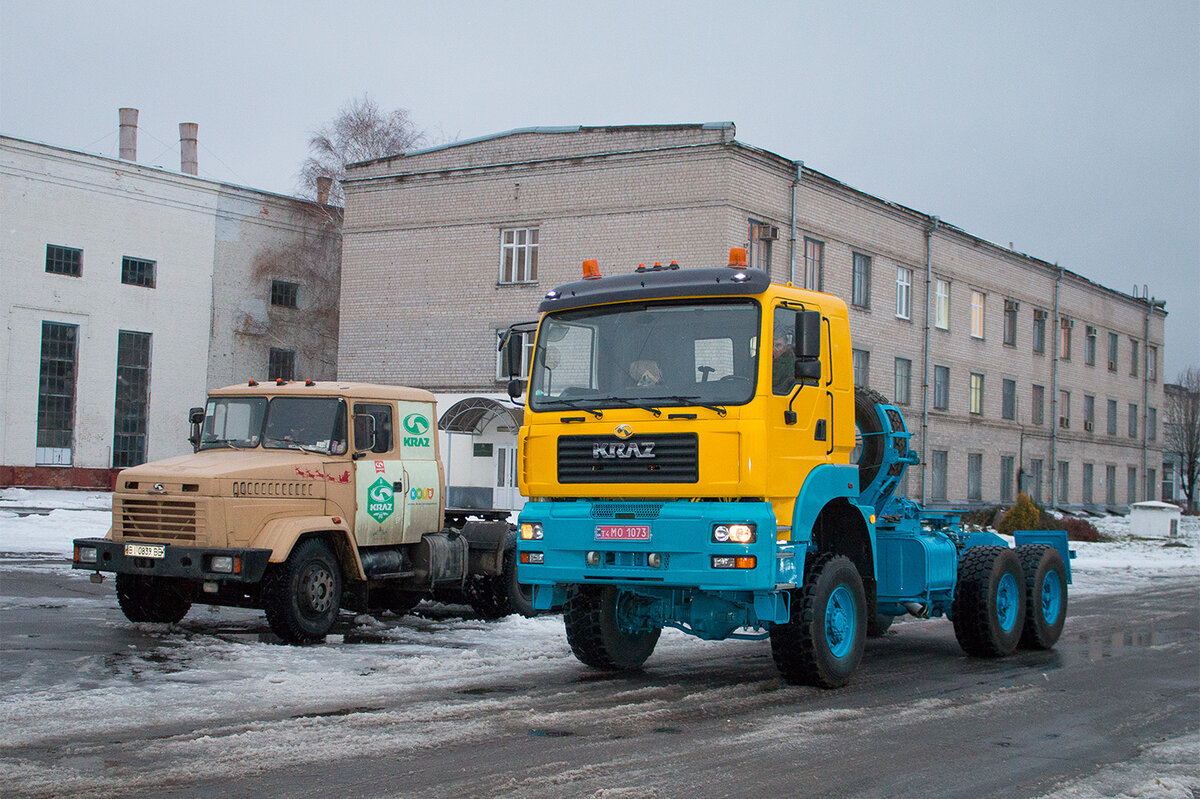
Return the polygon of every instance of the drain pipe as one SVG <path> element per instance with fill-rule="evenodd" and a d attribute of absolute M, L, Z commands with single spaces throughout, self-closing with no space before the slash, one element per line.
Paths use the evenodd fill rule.
<path fill-rule="evenodd" d="M 923 371 L 922 404 L 920 490 L 922 505 L 928 507 L 927 484 L 927 446 L 929 419 L 929 401 L 931 366 L 931 293 L 933 279 L 932 274 L 932 238 L 939 225 L 940 219 L 933 215 L 925 231 L 926 260 L 925 269 L 925 307 L 923 341 Z"/>
<path fill-rule="evenodd" d="M 791 190 L 791 213 L 790 266 L 789 283 L 795 286 L 796 247 L 797 235 L 797 192 L 801 182 L 804 163 L 801 159 L 793 162 L 795 169 L 795 174 Z"/>
<path fill-rule="evenodd" d="M 1055 269 L 1053 330 L 1052 365 L 1051 429 L 1049 475 L 1049 504 L 1051 508 L 1058 502 L 1056 477 L 1057 463 L 1057 450 L 1059 422 L 1058 405 L 1059 391 L 1058 387 L 1061 329 L 1060 306 L 1060 285 L 1063 269 L 1055 263 Z"/>

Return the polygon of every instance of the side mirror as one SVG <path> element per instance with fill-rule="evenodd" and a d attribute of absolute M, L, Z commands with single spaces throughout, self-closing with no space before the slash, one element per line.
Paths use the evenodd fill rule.
<path fill-rule="evenodd" d="M 364 452 L 373 450 L 376 444 L 376 421 L 374 416 L 370 414 L 357 414 L 353 416 L 354 424 L 354 442 L 355 452 Z"/>
<path fill-rule="evenodd" d="M 798 312 L 796 319 L 795 338 L 796 356 L 798 360 L 805 360 L 820 359 L 820 343 L 821 313 L 817 311 L 806 311 Z"/>
<path fill-rule="evenodd" d="M 821 362 L 818 360 L 797 360 L 795 363 L 795 379 L 800 382 L 809 381 L 819 381 L 821 376 Z"/>
<path fill-rule="evenodd" d="M 190 429 L 188 440 L 192 445 L 194 451 L 198 451 L 201 438 L 201 433 L 202 427 L 205 417 L 205 408 L 201 407 L 194 407 L 189 410 L 188 416 Z"/>
<path fill-rule="evenodd" d="M 515 401 L 525 392 L 525 381 L 518 379 L 511 379 L 507 385 L 507 392 L 511 399 Z"/>
<path fill-rule="evenodd" d="M 517 378 L 521 373 L 524 346 L 522 335 L 509 330 L 502 340 L 501 345 L 503 353 L 503 371 L 511 379 Z"/>

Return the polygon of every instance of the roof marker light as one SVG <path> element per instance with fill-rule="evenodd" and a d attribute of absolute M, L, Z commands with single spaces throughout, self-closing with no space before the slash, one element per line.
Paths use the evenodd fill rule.
<path fill-rule="evenodd" d="M 253 387 L 258 386 L 258 382 L 254 379 L 250 379 L 248 382 L 248 386 Z"/>
<path fill-rule="evenodd" d="M 747 268 L 747 250 L 743 247 L 734 247 L 730 249 L 728 266 L 732 268 Z"/>
<path fill-rule="evenodd" d="M 587 259 L 582 262 L 583 279 L 597 279 L 601 278 L 600 268 L 596 259 Z"/>

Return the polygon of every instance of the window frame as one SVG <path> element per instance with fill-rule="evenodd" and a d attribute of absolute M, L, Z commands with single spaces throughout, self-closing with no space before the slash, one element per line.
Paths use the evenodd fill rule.
<path fill-rule="evenodd" d="M 1095 366 L 1097 337 L 1097 328 L 1091 325 L 1087 325 L 1085 331 L 1085 364 L 1089 366 Z"/>
<path fill-rule="evenodd" d="M 912 363 L 911 359 L 895 357 L 894 362 L 894 379 L 893 402 L 898 405 L 911 405 L 911 381 Z"/>
<path fill-rule="evenodd" d="M 1017 413 L 1017 380 L 1008 378 L 1002 378 L 1002 418 L 1011 421 L 1015 421 Z"/>
<path fill-rule="evenodd" d="M 852 252 L 852 271 L 851 306 L 862 309 L 871 309 L 871 272 L 872 260 L 871 256 L 857 252 Z"/>
<path fill-rule="evenodd" d="M 1038 425 L 1044 425 L 1045 421 L 1045 386 L 1038 384 L 1032 384 L 1031 389 L 1031 424 Z"/>
<path fill-rule="evenodd" d="M 114 426 L 111 459 L 111 468 L 126 468 L 143 464 L 147 459 L 148 427 L 153 336 L 150 332 L 118 330 L 118 338 L 114 408 Z"/>
<path fill-rule="evenodd" d="M 896 279 L 896 303 L 895 316 L 900 319 L 911 320 L 912 279 L 913 270 L 898 265 Z"/>
<path fill-rule="evenodd" d="M 296 350 L 271 347 L 268 354 L 268 379 L 272 381 L 279 379 L 287 381 L 295 381 L 297 370 Z M 283 370 L 289 374 L 273 374 L 277 366 L 288 366 Z"/>
<path fill-rule="evenodd" d="M 1045 309 L 1035 308 L 1033 312 L 1032 345 L 1032 351 L 1036 354 L 1045 354 L 1046 334 L 1046 325 L 1049 314 Z"/>
<path fill-rule="evenodd" d="M 62 245 L 55 245 L 47 243 L 46 248 L 45 273 L 73 277 L 82 277 L 82 270 L 83 250 Z"/>
<path fill-rule="evenodd" d="M 934 316 L 935 322 L 934 326 L 938 329 L 949 331 L 950 327 L 950 301 L 951 281 L 945 279 L 937 278 L 935 282 L 935 311 Z"/>
<path fill-rule="evenodd" d="M 524 226 L 500 228 L 499 232 L 500 246 L 498 278 L 498 285 L 532 285 L 538 283 L 538 252 L 540 248 L 540 226 Z M 505 239 L 511 233 L 511 242 Z"/>
<path fill-rule="evenodd" d="M 1018 301 L 1006 298 L 1004 304 L 1003 344 L 1010 347 L 1017 347 L 1017 329 L 1018 325 L 1020 304 Z"/>
<path fill-rule="evenodd" d="M 870 351 L 856 348 L 852 348 L 852 369 L 855 385 L 865 388 L 869 388 L 870 364 Z M 858 380 L 861 376 L 862 381 Z"/>
<path fill-rule="evenodd" d="M 270 305 L 276 307 L 298 309 L 298 303 L 299 283 L 272 278 L 270 298 Z"/>
<path fill-rule="evenodd" d="M 129 256 L 122 256 L 121 275 L 121 284 L 154 289 L 156 284 L 157 261 Z M 149 275 L 148 282 L 146 277 L 147 271 Z"/>
<path fill-rule="evenodd" d="M 805 235 L 804 240 L 804 249 L 802 287 L 808 290 L 823 291 L 823 259 L 825 242 Z"/>
<path fill-rule="evenodd" d="M 985 319 L 986 293 L 978 290 L 971 290 L 971 314 L 970 337 L 979 340 L 985 340 Z"/>
<path fill-rule="evenodd" d="M 984 374 L 971 372 L 969 382 L 969 413 L 976 415 L 983 415 L 984 391 Z"/>
<path fill-rule="evenodd" d="M 941 365 L 934 365 L 933 408 L 937 410 L 949 411 L 950 387 L 950 370 L 949 366 Z"/>

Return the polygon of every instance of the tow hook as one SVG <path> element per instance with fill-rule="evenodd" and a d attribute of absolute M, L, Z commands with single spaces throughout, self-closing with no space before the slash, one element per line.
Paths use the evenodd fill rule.
<path fill-rule="evenodd" d="M 97 571 L 89 576 L 90 581 L 95 584 L 100 584 L 104 582 L 104 577 L 101 573 Z"/>

